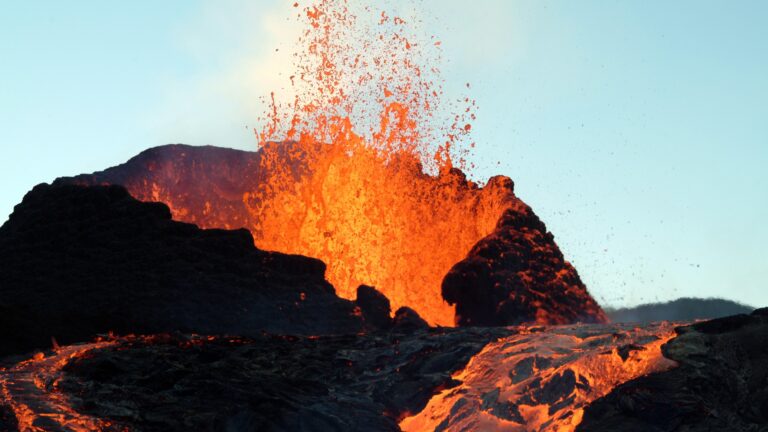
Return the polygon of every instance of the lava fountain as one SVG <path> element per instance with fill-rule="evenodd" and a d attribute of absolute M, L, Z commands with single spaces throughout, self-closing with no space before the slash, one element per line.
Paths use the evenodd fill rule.
<path fill-rule="evenodd" d="M 299 152 L 264 151 L 271 175 L 255 193 L 246 197 L 248 208 L 260 222 L 257 244 L 265 248 L 318 257 L 328 263 L 327 277 L 342 297 L 351 298 L 361 283 L 376 285 L 392 301 L 394 309 L 410 305 L 432 324 L 453 325 L 454 311 L 439 295 L 440 281 L 454 263 L 458 262 L 477 240 L 491 233 L 502 211 L 511 205 L 503 189 L 481 191 L 451 170 L 455 157 L 464 165 L 462 146 L 474 120 L 474 103 L 466 97 L 450 125 L 438 126 L 443 92 L 438 69 L 423 66 L 439 59 L 439 41 L 426 42 L 409 32 L 409 23 L 403 18 L 365 9 L 366 17 L 356 17 L 347 1 L 323 0 L 303 10 L 306 26 L 297 46 L 295 74 L 290 78 L 297 94 L 290 104 L 279 105 L 272 94 L 265 129 L 257 134 L 262 146 L 271 141 L 292 141 Z M 304 166 L 306 175 L 296 176 L 296 165 Z M 437 177 L 424 174 L 425 169 L 438 173 Z M 366 16 L 376 16 L 375 20 L 367 22 Z"/>
<path fill-rule="evenodd" d="M 248 228 L 258 248 L 321 258 L 327 265 L 326 276 L 341 297 L 353 299 L 360 284 L 373 285 L 390 299 L 393 309 L 412 307 L 432 325 L 502 326 L 509 323 L 562 324 L 581 322 L 604 323 L 607 319 L 533 211 L 514 195 L 511 179 L 494 176 L 483 188 L 465 177 L 475 103 L 467 97 L 446 106 L 437 68 L 440 41 L 411 34 L 408 19 L 363 9 L 374 21 L 356 16 L 346 0 L 321 0 L 299 11 L 306 28 L 299 41 L 291 83 L 296 94 L 287 104 L 271 94 L 262 130 L 255 131 L 260 147 L 256 153 L 229 154 L 215 161 L 175 145 L 172 160 L 150 150 L 123 166 L 73 180 L 82 184 L 119 183 L 140 200 L 166 202 L 175 219 L 210 228 Z M 572 431 L 580 423 L 583 407 L 625 381 L 674 366 L 661 355 L 661 345 L 673 336 L 673 326 L 667 323 L 637 327 L 618 325 L 527 326 L 504 328 L 508 335 L 483 347 L 454 378 L 451 388 L 442 387 L 419 413 L 383 412 L 405 431 L 444 430 Z M 58 348 L 51 356 L 37 355 L 0 372 L 0 404 L 11 408 L 21 430 L 116 430 L 122 427 L 108 419 L 82 414 L 74 395 L 67 395 L 57 386 L 68 363 L 109 350 L 130 349 L 135 337 Z M 444 126 L 440 120 L 446 109 L 455 111 Z M 378 373 L 381 368 L 360 372 L 356 378 Z M 351 368 L 354 362 L 344 357 L 344 367 Z M 214 339 L 194 339 L 202 345 Z M 399 338 L 391 350 L 398 354 Z M 416 330 L 403 338 L 420 336 Z M 435 337 L 425 329 L 424 338 Z M 380 337 L 362 334 L 353 337 Z"/>
<path fill-rule="evenodd" d="M 335 144 L 316 146 L 318 154 L 304 155 L 312 174 L 295 179 L 292 187 L 281 187 L 268 199 L 264 199 L 260 188 L 245 195 L 245 203 L 253 221 L 260 221 L 252 228 L 258 247 L 316 257 L 328 263 L 326 275 L 341 297 L 352 299 L 359 284 L 373 284 L 390 299 L 394 307 L 411 306 L 433 325 L 454 325 L 454 310 L 440 296 L 440 282 L 452 265 L 460 261 L 476 241 L 492 232 L 503 210 L 515 204 L 506 188 L 501 183 L 480 189 L 469 183 L 458 173 L 448 173 L 434 178 L 424 174 L 414 159 L 384 162 L 379 154 L 367 148 L 358 148 L 352 157 L 347 153 L 348 147 Z"/>
<path fill-rule="evenodd" d="M 460 323 L 454 304 L 445 301 L 440 284 L 457 263 L 467 258 L 477 243 L 499 230 L 504 215 L 512 212 L 530 219 L 531 210 L 514 193 L 511 179 L 494 176 L 483 188 L 466 178 L 460 168 L 469 168 L 466 157 L 474 146 L 469 140 L 476 103 L 468 97 L 446 101 L 439 73 L 440 41 L 412 32 L 419 24 L 365 7 L 361 18 L 355 15 L 346 1 L 322 0 L 298 13 L 306 28 L 299 40 L 291 82 L 295 96 L 288 102 L 274 94 L 265 100 L 268 108 L 261 118 L 264 128 L 255 132 L 261 145 L 257 153 L 215 162 L 186 150 L 175 154 L 176 161 L 164 156 L 149 156 L 128 162 L 136 166 L 99 173 L 81 183 L 116 183 L 124 185 L 137 199 L 167 203 L 176 219 L 208 228 L 249 228 L 258 248 L 319 258 L 327 264 L 326 276 L 341 297 L 353 299 L 359 284 L 373 285 L 391 300 L 393 312 L 404 305 L 413 308 L 432 325 L 450 326 Z M 513 317 L 499 321 L 504 325 L 532 321 L 542 324 L 563 324 L 577 321 L 604 322 L 606 317 L 588 293 L 572 266 L 564 260 L 546 229 L 533 241 L 537 227 L 517 227 L 529 240 L 506 242 L 512 249 L 492 248 L 491 255 L 518 257 L 511 276 L 492 281 L 478 269 L 461 268 L 459 277 L 469 274 L 476 279 L 464 284 L 474 287 L 491 284 L 486 290 L 500 289 L 501 294 L 484 296 L 498 302 L 521 298 L 526 306 L 509 308 Z M 566 315 L 539 298 L 573 296 L 576 306 Z M 539 250 L 554 250 L 546 257 L 545 270 L 531 268 Z M 487 268 L 495 267 L 484 251 Z M 518 313 L 535 307 L 538 313 Z"/>

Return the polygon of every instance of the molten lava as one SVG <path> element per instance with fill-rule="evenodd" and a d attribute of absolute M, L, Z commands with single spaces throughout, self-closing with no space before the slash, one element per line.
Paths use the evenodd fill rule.
<path fill-rule="evenodd" d="M 453 376 L 461 385 L 441 392 L 434 397 L 422 412 L 402 420 L 400 426 L 405 431 L 439 430 L 446 431 L 488 430 L 518 432 L 573 432 L 581 421 L 584 407 L 596 399 L 605 395 L 618 385 L 641 376 L 671 368 L 676 363 L 663 357 L 660 347 L 674 336 L 673 324 L 659 323 L 640 328 L 626 325 L 594 326 L 577 326 L 521 329 L 520 333 L 489 344 L 471 360 L 464 370 Z"/>
<path fill-rule="evenodd" d="M 452 265 L 461 260 L 476 242 L 493 231 L 502 212 L 516 201 L 503 183 L 494 183 L 481 189 L 465 181 L 460 174 L 449 172 L 437 177 L 423 174 L 419 165 L 411 157 L 385 163 L 380 155 L 371 149 L 358 148 L 353 156 L 348 155 L 348 146 L 321 145 L 315 154 L 304 153 L 310 173 L 270 191 L 260 188 L 246 195 L 246 205 L 256 225 L 250 227 L 260 248 L 317 257 L 328 264 L 326 276 L 342 297 L 352 299 L 359 284 L 373 284 L 390 299 L 394 310 L 402 306 L 412 307 L 431 324 L 454 325 L 454 310 L 440 296 L 440 283 Z M 285 162 L 278 159 L 277 167 Z M 264 186 L 273 187 L 273 181 Z"/>
<path fill-rule="evenodd" d="M 453 264 L 460 260 L 477 240 L 491 233 L 502 211 L 510 205 L 507 190 L 479 190 L 451 170 L 453 157 L 464 158 L 458 146 L 470 130 L 474 102 L 465 98 L 465 106 L 448 127 L 436 127 L 442 91 L 437 69 L 424 67 L 437 50 L 434 44 L 416 42 L 417 36 L 410 34 L 406 20 L 381 12 L 376 21 L 367 25 L 351 11 L 347 1 L 322 0 L 303 10 L 307 26 L 298 44 L 296 71 L 291 80 L 297 95 L 292 103 L 280 105 L 272 94 L 266 127 L 258 135 L 263 146 L 272 141 L 295 141 L 293 149 L 266 150 L 261 169 L 272 173 L 256 192 L 243 197 L 259 226 L 253 227 L 258 247 L 318 257 L 328 264 L 327 277 L 342 297 L 352 298 L 357 286 L 363 283 L 377 286 L 391 301 L 395 309 L 408 304 L 433 324 L 454 325 L 454 310 L 439 296 L 440 281 Z M 434 177 L 424 174 L 424 165 L 440 176 Z M 297 166 L 306 167 L 297 177 Z"/>
<path fill-rule="evenodd" d="M 21 362 L 9 369 L 0 372 L 0 405 L 7 405 L 15 415 L 19 432 L 44 432 L 54 430 L 65 430 L 75 432 L 104 431 L 116 431 L 121 430 L 108 421 L 81 414 L 74 410 L 69 397 L 58 390 L 58 383 L 63 373 L 62 368 L 75 358 L 86 355 L 90 352 L 114 345 L 115 341 L 99 341 L 88 344 L 67 346 L 59 349 L 52 355 L 47 357 L 42 353 L 38 353 L 29 360 Z"/>

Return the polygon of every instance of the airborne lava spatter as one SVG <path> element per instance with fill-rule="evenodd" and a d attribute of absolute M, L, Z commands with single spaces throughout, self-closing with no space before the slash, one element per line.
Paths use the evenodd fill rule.
<path fill-rule="evenodd" d="M 322 0 L 302 10 L 307 26 L 299 41 L 292 84 L 296 92 L 295 101 L 284 106 L 276 102 L 272 93 L 266 126 L 258 135 L 262 147 L 271 141 L 292 141 L 298 151 L 265 151 L 262 170 L 271 172 L 270 177 L 245 199 L 259 224 L 256 242 L 260 247 L 317 257 L 329 264 L 327 276 L 342 297 L 352 298 L 358 284 L 374 284 L 391 299 L 394 307 L 411 306 L 432 324 L 454 325 L 453 308 L 441 299 L 438 289 L 443 276 L 478 240 L 491 232 L 505 207 L 509 206 L 501 191 L 483 193 L 451 174 L 454 159 L 464 166 L 467 147 L 463 145 L 474 118 L 474 101 L 464 98 L 464 105 L 446 126 L 438 126 L 443 90 L 436 65 L 439 58 L 438 42 L 423 42 L 410 33 L 407 21 L 384 11 L 376 15 L 367 7 L 364 14 L 378 17 L 366 26 L 365 17 L 356 17 L 347 1 Z M 308 167 L 304 173 L 297 176 L 296 165 Z M 424 174 L 424 169 L 441 174 L 437 178 Z"/>
<path fill-rule="evenodd" d="M 287 103 L 277 101 L 274 92 L 267 101 L 269 107 L 260 119 L 267 124 L 257 134 L 260 145 L 268 142 L 297 141 L 303 146 L 332 143 L 343 147 L 352 155 L 360 148 L 374 149 L 385 157 L 415 156 L 432 172 L 447 170 L 456 162 L 461 169 L 467 165 L 466 157 L 473 144 L 467 142 L 472 122 L 475 118 L 475 102 L 466 96 L 456 100 L 446 100 L 438 66 L 441 62 L 439 43 L 433 37 L 415 32 L 420 23 L 416 17 L 405 19 L 378 8 L 386 5 L 354 7 L 346 0 L 318 0 L 299 14 L 304 30 L 296 45 L 294 71 L 290 78 L 294 100 Z"/>

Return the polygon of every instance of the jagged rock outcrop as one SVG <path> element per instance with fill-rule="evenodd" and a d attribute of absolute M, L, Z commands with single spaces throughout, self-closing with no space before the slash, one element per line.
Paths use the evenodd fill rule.
<path fill-rule="evenodd" d="M 397 159 L 382 167 L 374 156 L 361 156 L 362 162 L 351 160 L 345 151 L 328 146 L 306 149 L 295 143 L 271 143 L 255 153 L 212 147 L 172 145 L 149 149 L 124 164 L 94 174 L 58 179 L 56 184 L 123 184 L 135 198 L 147 201 L 160 201 L 169 205 L 175 219 L 210 228 L 249 228 L 260 247 L 318 257 L 328 264 L 327 276 L 342 297 L 352 299 L 359 284 L 373 284 L 391 300 L 393 309 L 408 306 L 433 325 L 507 325 L 525 322 L 560 324 L 574 322 L 605 322 L 605 315 L 587 291 L 574 268 L 565 261 L 551 234 L 528 206 L 514 195 L 512 180 L 501 176 L 493 178 L 481 189 L 455 168 L 437 177 L 426 176 L 415 161 Z"/>
<path fill-rule="evenodd" d="M 577 431 L 583 432 L 621 431 L 632 432 L 764 431 L 768 422 L 768 309 L 760 309 L 749 315 L 738 315 L 706 321 L 677 329 L 678 335 L 663 347 L 663 355 L 677 362 L 680 366 L 665 372 L 654 374 L 625 383 L 585 409 L 583 420 Z"/>
<path fill-rule="evenodd" d="M 354 303 L 337 297 L 332 286 L 324 279 L 325 265 L 317 259 L 262 251 L 254 247 L 252 237 L 247 230 L 203 230 L 191 224 L 173 221 L 169 210 L 164 204 L 138 202 L 121 186 L 86 187 L 67 185 L 50 186 L 43 183 L 29 192 L 0 230 L 0 354 L 15 353 L 51 345 L 52 336 L 60 343 L 88 340 L 97 334 L 112 331 L 120 333 L 154 333 L 174 330 L 210 334 L 256 335 L 262 332 L 306 334 L 355 333 L 363 329 L 363 321 Z"/>
<path fill-rule="evenodd" d="M 601 308 L 589 294 L 572 265 L 566 261 L 544 224 L 527 205 L 520 209 L 509 209 L 502 216 L 494 232 L 477 243 L 464 260 L 456 264 L 445 277 L 442 286 L 442 295 L 450 304 L 456 304 L 456 320 L 459 325 L 473 325 L 496 326 L 535 322 L 542 324 L 565 324 L 574 322 L 599 323 L 607 320 Z"/>

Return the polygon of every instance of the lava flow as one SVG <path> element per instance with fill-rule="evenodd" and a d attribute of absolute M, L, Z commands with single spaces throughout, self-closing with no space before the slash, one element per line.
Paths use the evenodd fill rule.
<path fill-rule="evenodd" d="M 108 340 L 85 344 L 67 346 L 59 349 L 49 357 L 39 352 L 30 359 L 19 363 L 8 369 L 0 371 L 0 405 L 9 407 L 15 416 L 19 431 L 24 432 L 68 431 L 77 432 L 122 430 L 108 421 L 81 414 L 74 410 L 70 398 L 58 390 L 58 383 L 63 373 L 62 368 L 74 359 L 86 355 L 90 352 L 112 346 L 116 342 Z"/>
<path fill-rule="evenodd" d="M 520 333 L 489 344 L 469 362 L 465 369 L 453 377 L 462 384 L 435 395 L 425 409 L 417 414 L 402 420 L 400 424 L 403 431 L 439 430 L 444 431 L 487 430 L 517 432 L 573 432 L 581 421 L 584 407 L 596 399 L 605 395 L 618 385 L 644 375 L 665 370 L 675 366 L 674 362 L 663 357 L 660 347 L 674 336 L 673 324 L 659 323 L 640 327 L 616 324 L 611 325 L 523 328 Z"/>
<path fill-rule="evenodd" d="M 263 337 L 258 341 L 226 337 L 167 335 L 129 336 L 60 348 L 49 356 L 39 354 L 0 373 L 0 404 L 9 408 L 22 432 L 103 430 L 110 431 L 144 430 L 147 425 L 174 424 L 176 416 L 193 406 L 196 421 L 219 417 L 224 422 L 230 421 L 220 410 L 232 413 L 266 397 L 277 398 L 291 388 L 289 399 L 314 401 L 316 411 L 310 412 L 323 418 L 342 401 L 357 401 L 352 407 L 370 415 L 388 417 L 387 423 L 400 418 L 399 426 L 403 431 L 453 430 L 544 431 L 561 432 L 572 431 L 580 424 L 584 407 L 626 381 L 671 368 L 676 364 L 662 356 L 659 348 L 673 336 L 673 324 L 665 323 L 635 327 L 627 325 L 586 325 L 452 330 L 448 332 L 417 332 L 386 337 L 333 337 L 327 338 Z M 408 387 L 426 395 L 436 387 L 445 389 L 433 396 L 419 414 L 408 416 L 408 411 L 419 410 L 424 403 L 410 395 L 392 394 Z M 451 379 L 429 380 L 429 376 L 460 368 L 465 351 L 481 350 Z M 296 411 L 271 412 L 267 417 L 279 422 L 282 415 L 297 417 Z M 275 365 L 275 358 L 298 361 L 290 366 Z M 217 391 L 199 392 L 212 378 Z M 238 389 L 226 397 L 218 392 L 229 386 Z M 276 399 L 267 406 L 292 407 Z M 381 414 L 382 403 L 397 406 Z M 341 370 L 321 366 L 336 363 L 343 365 Z M 479 340 L 499 339 L 484 346 Z M 461 363 L 445 364 L 448 358 Z"/>
<path fill-rule="evenodd" d="M 60 388 L 60 384 L 66 373 L 65 368 L 75 361 L 91 356 L 98 356 L 100 351 L 108 349 L 127 350 L 135 346 L 165 343 L 173 339 L 167 334 L 149 335 L 130 335 L 115 337 L 110 333 L 109 337 L 98 337 L 94 342 L 57 347 L 48 355 L 38 352 L 27 360 L 18 363 L 7 369 L 0 369 L 0 406 L 8 407 L 14 416 L 19 432 L 90 432 L 94 431 L 111 432 L 128 432 L 131 428 L 113 421 L 84 414 L 75 409 L 75 405 L 82 405 L 82 398 L 90 395 L 72 395 Z M 182 348 L 223 340 L 227 343 L 234 346 L 242 343 L 242 339 L 235 337 L 226 338 L 209 336 L 190 335 L 175 343 Z"/>

